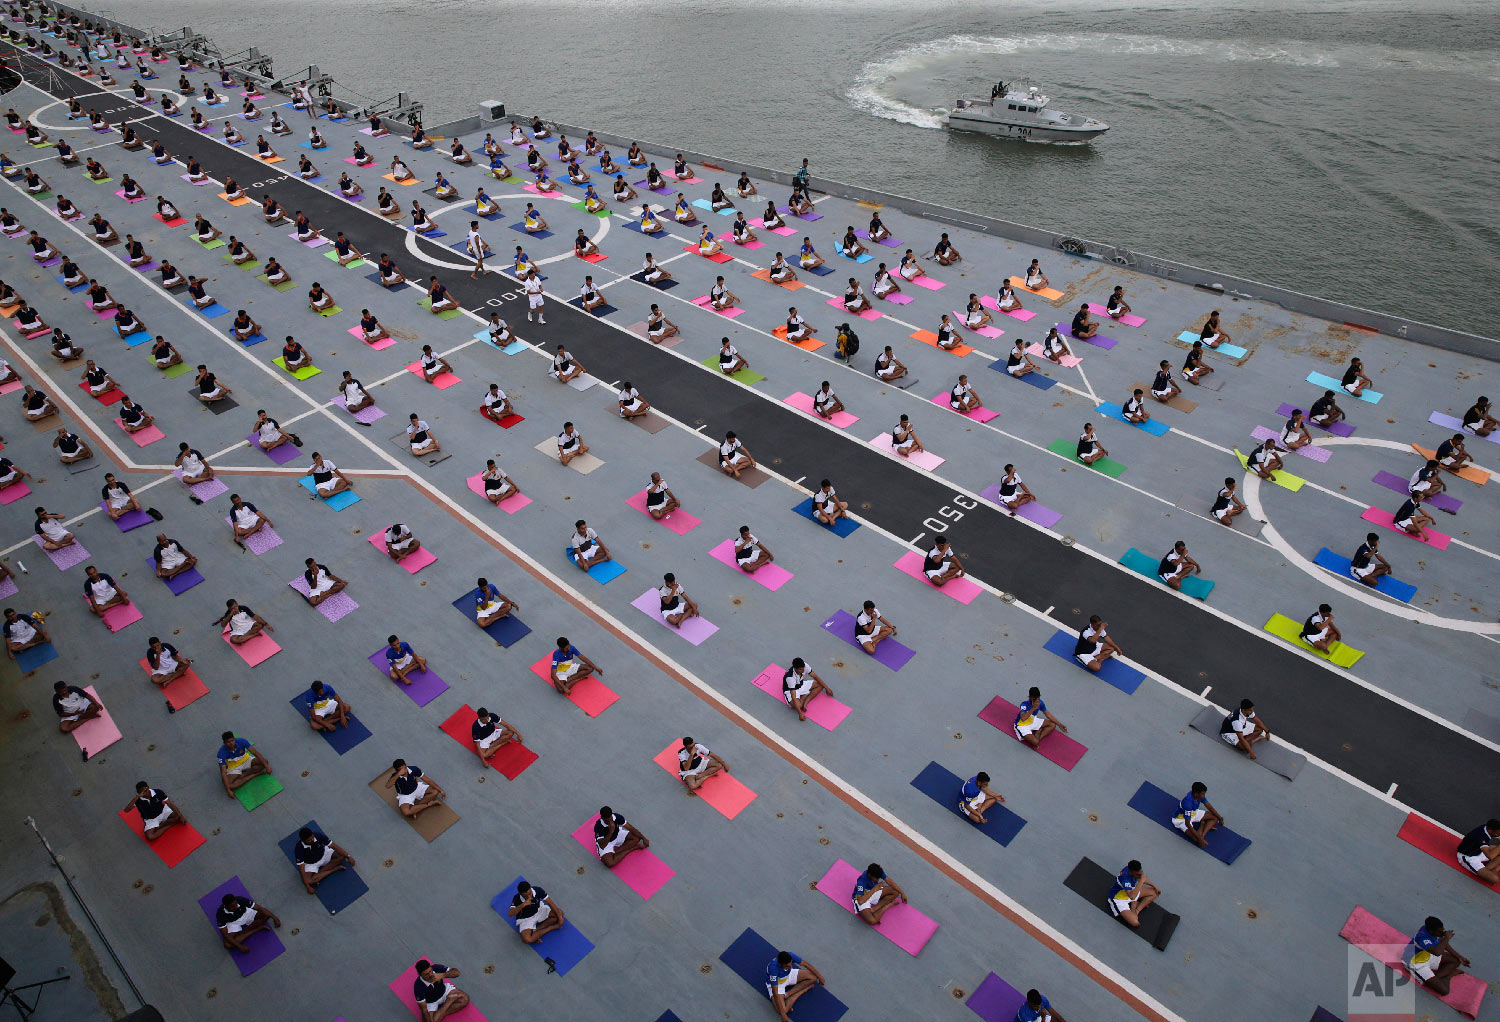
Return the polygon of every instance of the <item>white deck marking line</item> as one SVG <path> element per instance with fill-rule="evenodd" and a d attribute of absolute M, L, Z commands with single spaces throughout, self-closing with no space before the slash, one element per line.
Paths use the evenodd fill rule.
<path fill-rule="evenodd" d="M 1206 699 L 1208 695 L 1212 690 L 1212 686 L 1206 686 L 1199 695 L 1201 699 Z M 1386 794 L 1390 794 L 1389 792 Z"/>
<path fill-rule="evenodd" d="M 1396 791 L 1398 786 L 1398 782 L 1392 782 L 1386 793 L 1387 796 L 1393 796 Z"/>
<path fill-rule="evenodd" d="M 1049 605 L 1042 613 L 1043 617 L 1049 616 L 1055 608 L 1055 605 Z"/>

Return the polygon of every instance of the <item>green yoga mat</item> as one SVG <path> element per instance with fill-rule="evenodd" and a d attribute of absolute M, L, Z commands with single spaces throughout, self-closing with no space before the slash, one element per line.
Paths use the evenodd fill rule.
<path fill-rule="evenodd" d="M 227 251 L 222 254 L 222 258 L 233 265 L 242 270 L 252 270 L 262 265 L 258 259 L 251 259 L 241 263 L 234 263 L 232 256 Z M 214 247 L 210 244 L 208 247 Z"/>
<path fill-rule="evenodd" d="M 270 284 L 266 274 L 259 274 L 257 279 L 267 284 L 275 290 L 279 292 L 284 292 L 297 286 L 296 282 L 291 280 L 285 281 L 279 284 Z"/>
<path fill-rule="evenodd" d="M 184 362 L 173 365 L 161 371 L 166 378 L 172 379 L 189 372 L 194 371 L 192 366 Z M 155 367 L 155 360 L 148 355 L 148 361 Z"/>
<path fill-rule="evenodd" d="M 321 374 L 322 370 L 315 366 L 309 366 L 297 370 L 290 374 L 300 382 Z M 279 356 L 273 359 L 273 363 L 286 372 L 286 366 L 284 356 Z"/>
<path fill-rule="evenodd" d="M 1331 662 L 1337 667 L 1350 668 L 1363 657 L 1364 653 L 1340 642 L 1332 643 L 1332 656 L 1311 647 L 1300 638 L 1301 624 L 1279 613 L 1273 615 L 1269 621 L 1263 626 L 1265 631 L 1290 642 L 1299 648 Z"/>
<path fill-rule="evenodd" d="M 753 385 L 766 380 L 765 376 L 748 369 L 743 369 L 731 375 L 732 379 L 748 385 Z M 717 373 L 720 373 L 717 354 L 699 362 Z"/>
<path fill-rule="evenodd" d="M 588 210 L 586 202 L 581 201 L 571 204 L 571 208 L 582 212 L 589 213 L 597 217 L 608 218 L 612 215 L 607 208 L 603 210 L 593 211 Z"/>
<path fill-rule="evenodd" d="M 1120 564 L 1147 577 L 1160 581 L 1158 571 L 1160 561 L 1132 547 L 1119 560 Z M 1213 581 L 1205 580 L 1195 574 L 1182 579 L 1180 591 L 1187 596 L 1201 600 L 1205 600 L 1215 585 Z"/>
<path fill-rule="evenodd" d="M 1087 466 L 1113 478 L 1118 478 L 1127 470 L 1126 466 L 1107 457 L 1105 457 Z M 1085 464 L 1077 459 L 1077 442 L 1065 439 L 1059 439 L 1048 445 L 1047 450 L 1071 459 L 1080 464 Z"/>
<path fill-rule="evenodd" d="M 1296 492 L 1302 488 L 1306 480 L 1282 469 L 1274 472 L 1270 481 L 1292 492 Z M 1236 448 L 1234 452 L 1242 468 L 1248 470 L 1248 464 L 1247 457 Z"/>
<path fill-rule="evenodd" d="M 210 250 L 226 246 L 226 242 L 219 238 L 216 238 L 206 243 L 200 240 L 195 235 L 194 240 L 198 242 L 205 250 Z"/>
<path fill-rule="evenodd" d="M 361 258 L 356 258 L 345 264 L 341 264 L 344 268 L 353 269 L 357 269 L 369 265 L 367 261 Z M 325 257 L 331 261 L 338 263 L 339 257 L 336 251 L 331 249 L 324 253 Z"/>
<path fill-rule="evenodd" d="M 285 789 L 275 775 L 263 775 L 256 776 L 234 791 L 234 796 L 249 812 L 254 810 Z"/>
<path fill-rule="evenodd" d="M 459 308 L 438 313 L 438 317 L 443 320 L 449 320 L 460 316 L 464 313 Z M 430 298 L 424 298 L 418 301 L 419 306 L 430 312 L 432 307 L 432 302 Z"/>

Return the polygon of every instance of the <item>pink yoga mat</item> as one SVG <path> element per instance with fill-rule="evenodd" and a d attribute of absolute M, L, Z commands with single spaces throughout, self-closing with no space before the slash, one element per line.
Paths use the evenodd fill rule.
<path fill-rule="evenodd" d="M 74 543 L 55 551 L 44 550 L 40 536 L 34 536 L 33 540 L 38 549 L 42 550 L 51 562 L 60 570 L 67 570 L 72 567 L 87 561 L 91 556 L 76 539 Z"/>
<path fill-rule="evenodd" d="M 896 292 L 885 296 L 881 299 L 895 305 L 902 306 L 910 304 L 915 300 L 912 296 L 900 292 Z"/>
<path fill-rule="evenodd" d="M 410 574 L 414 574 L 426 567 L 436 562 L 437 558 L 424 545 L 416 551 L 405 556 L 395 563 L 402 567 Z M 389 561 L 389 556 L 386 551 L 384 539 L 385 529 L 389 526 L 380 529 L 374 534 L 367 540 Z"/>
<path fill-rule="evenodd" d="M 440 390 L 446 389 L 463 381 L 450 371 L 441 373 L 431 381 L 432 385 Z M 415 362 L 406 366 L 406 370 L 420 378 L 424 378 L 421 370 L 420 363 Z"/>
<path fill-rule="evenodd" d="M 966 605 L 970 604 L 982 591 L 980 587 L 966 577 L 960 577 L 951 580 L 941 587 L 933 586 L 923 573 L 924 555 L 914 552 L 907 552 L 893 565 L 896 569 L 920 581 L 927 586 L 953 598 Z"/>
<path fill-rule="evenodd" d="M 413 991 L 413 984 L 416 978 L 415 964 L 409 967 L 388 986 L 391 991 L 413 1015 L 420 1019 L 421 1015 Z M 446 1017 L 444 1022 L 488 1022 L 487 1017 L 472 1004 L 463 1009 Z"/>
<path fill-rule="evenodd" d="M 869 321 L 874 321 L 882 318 L 883 314 L 876 310 L 872 309 L 868 309 L 855 313 L 850 313 L 845 308 L 843 298 L 834 297 L 827 300 L 826 304 L 848 314 L 855 315 L 862 319 Z"/>
<path fill-rule="evenodd" d="M 1128 313 L 1118 318 L 1111 316 L 1105 306 L 1094 303 L 1087 303 L 1088 310 L 1095 315 L 1101 316 L 1111 321 L 1121 323 L 1127 326 L 1136 327 L 1142 326 L 1147 321 L 1142 317 Z"/>
<path fill-rule="evenodd" d="M 263 632 L 245 643 L 237 644 L 230 642 L 228 628 L 221 633 L 224 640 L 242 659 L 252 669 L 282 650 L 273 638 Z"/>
<path fill-rule="evenodd" d="M 521 493 L 517 493 L 501 501 L 497 506 L 509 514 L 513 514 L 532 503 L 532 499 Z M 471 491 L 488 501 L 483 487 L 482 473 L 466 478 L 466 484 Z M 380 547 L 383 549 L 383 539 Z"/>
<path fill-rule="evenodd" d="M 992 311 L 998 312 L 1016 319 L 1022 322 L 1026 322 L 1035 317 L 1036 313 L 1020 308 L 1007 311 L 998 309 L 998 298 L 983 294 L 979 299 L 981 304 Z"/>
<path fill-rule="evenodd" d="M 1000 413 L 985 407 L 982 407 L 965 412 L 958 412 L 950 406 L 950 396 L 947 392 L 943 392 L 931 399 L 932 403 L 948 410 L 955 412 L 980 423 L 985 423 L 999 417 Z"/>
<path fill-rule="evenodd" d="M 126 604 L 110 608 L 103 614 L 101 619 L 111 633 L 118 632 L 132 623 L 143 619 L 143 614 L 133 603 L 128 600 Z"/>
<path fill-rule="evenodd" d="M 631 852 L 609 871 L 644 899 L 649 900 L 675 875 L 675 871 L 664 863 L 648 847 Z M 598 856 L 592 830 L 599 817 L 597 813 L 572 833 L 572 837 L 593 855 Z"/>
<path fill-rule="evenodd" d="M 208 693 L 209 689 L 191 666 L 182 676 L 159 688 L 174 710 L 180 710 Z M 150 673 L 149 664 L 145 658 L 139 658 L 138 663 L 149 679 Z"/>
<path fill-rule="evenodd" d="M 84 723 L 70 733 L 84 754 L 85 759 L 91 758 L 123 737 L 110 715 L 109 710 L 105 706 L 97 717 Z M 96 702 L 103 706 L 102 702 L 94 686 L 84 686 L 84 691 Z"/>
<path fill-rule="evenodd" d="M 0 489 L 0 506 L 8 505 L 29 495 L 33 492 L 23 480 Z"/>
<path fill-rule="evenodd" d="M 652 519 L 679 536 L 684 535 L 703 522 L 680 508 L 678 508 L 661 519 Z M 649 516 L 646 504 L 646 490 L 643 489 L 626 500 L 627 505 Z"/>
<path fill-rule="evenodd" d="M 127 434 L 138 447 L 143 447 L 160 440 L 165 439 L 165 434 L 153 424 L 135 432 Z M 112 420 L 123 428 L 123 423 L 119 417 Z"/>
<path fill-rule="evenodd" d="M 987 325 L 976 328 L 967 326 L 964 314 L 955 310 L 951 313 L 954 322 L 964 330 L 989 338 L 997 338 L 1003 335 L 1004 331 L 998 328 Z"/>
<path fill-rule="evenodd" d="M 785 403 L 799 410 L 822 419 L 815 410 L 813 397 L 802 392 L 795 392 L 784 399 Z M 841 429 L 845 428 L 860 420 L 855 416 L 846 412 L 841 411 L 824 420 Z"/>
<path fill-rule="evenodd" d="M 633 601 L 631 605 L 654 619 L 665 628 L 677 634 L 694 646 L 698 646 L 718 631 L 718 627 L 700 616 L 685 619 L 678 628 L 667 623 L 660 610 L 660 597 L 656 588 L 651 588 Z"/>
<path fill-rule="evenodd" d="M 765 565 L 752 573 L 746 573 L 739 568 L 734 556 L 734 540 L 730 539 L 723 542 L 709 551 L 710 556 L 733 569 L 742 576 L 757 582 L 773 592 L 778 590 L 793 578 L 794 574 L 773 563 Z"/>
<path fill-rule="evenodd" d="M 1054 730 L 1043 739 L 1035 751 L 1050 761 L 1070 772 L 1088 750 L 1085 746 L 1059 731 Z M 1014 725 L 1019 708 L 1001 697 L 995 697 L 977 714 L 980 719 L 994 726 L 1026 748 L 1031 747 L 1015 736 Z"/>
<path fill-rule="evenodd" d="M 1307 445 L 1290 452 L 1318 463 L 1326 463 L 1331 456 L 1331 450 L 1313 445 Z M 1283 453 L 1288 451 L 1279 444 L 1280 433 L 1259 425 L 1252 430 L 1251 436 L 1262 443 L 1268 439 L 1278 440 L 1277 449 Z"/>
<path fill-rule="evenodd" d="M 707 309 L 724 317 L 732 319 L 744 314 L 745 309 L 735 306 L 723 309 L 717 309 L 712 306 L 710 297 L 706 294 L 695 299 L 690 303 L 696 306 Z"/>
<path fill-rule="evenodd" d="M 1446 550 L 1452 538 L 1429 527 L 1424 527 L 1424 538 L 1418 539 L 1395 525 L 1393 514 L 1382 509 L 1371 507 L 1362 514 L 1362 519 L 1384 527 L 1410 539 L 1416 540 L 1439 550 Z"/>
<path fill-rule="evenodd" d="M 756 794 L 730 774 L 722 771 L 711 777 L 697 789 L 698 797 L 727 818 L 732 820 L 752 801 L 756 798 Z M 653 758 L 654 762 L 677 778 L 678 764 L 677 753 L 682 744 L 678 741 L 668 746 L 664 751 Z"/>
<path fill-rule="evenodd" d="M 912 956 L 918 955 L 940 925 L 908 904 L 903 903 L 887 910 L 873 929 Z M 824 876 L 815 885 L 818 890 L 840 905 L 851 915 L 855 914 L 852 898 L 855 884 L 862 872 L 843 859 L 838 859 Z"/>
<path fill-rule="evenodd" d="M 1061 355 L 1059 364 L 1067 368 L 1073 368 L 1081 364 L 1082 359 L 1072 355 Z M 1040 343 L 1032 343 L 1026 348 L 1026 352 L 1036 358 L 1040 358 L 1045 359 L 1044 349 Z"/>
<path fill-rule="evenodd" d="M 598 677 L 592 676 L 574 684 L 567 698 L 591 717 L 597 717 L 607 708 L 619 699 L 619 695 L 610 689 Z M 551 659 L 550 654 L 531 666 L 531 670 L 540 677 L 551 688 Z"/>
<path fill-rule="evenodd" d="M 357 326 L 345 331 L 366 345 L 371 349 L 379 351 L 394 346 L 397 342 L 392 336 L 373 341 L 366 341 L 361 327 Z M 344 405 L 342 397 L 335 399 L 340 405 Z"/>
<path fill-rule="evenodd" d="M 890 433 L 882 433 L 869 441 L 869 445 L 893 454 L 898 458 L 908 462 L 922 469 L 930 471 L 935 469 L 944 463 L 944 459 L 925 450 L 906 455 L 895 454 Z"/>
<path fill-rule="evenodd" d="M 1361 906 L 1356 906 L 1340 931 L 1340 936 L 1399 973 L 1410 978 L 1410 974 L 1400 958 L 1401 949 L 1408 943 L 1410 935 L 1398 930 L 1376 917 Z M 1450 993 L 1438 999 L 1471 1019 L 1476 1018 L 1488 986 L 1485 981 L 1470 974 L 1454 975 L 1450 981 Z"/>
<path fill-rule="evenodd" d="M 936 291 L 946 286 L 944 282 L 934 280 L 929 275 L 923 274 L 910 281 L 910 283 L 928 290 Z"/>
<path fill-rule="evenodd" d="M 807 719 L 831 732 L 850 714 L 852 708 L 829 695 L 821 693 L 808 702 L 806 710 Z M 752 680 L 752 684 L 773 697 L 785 707 L 790 708 L 783 696 L 782 683 L 785 671 L 780 665 L 771 664 Z"/>

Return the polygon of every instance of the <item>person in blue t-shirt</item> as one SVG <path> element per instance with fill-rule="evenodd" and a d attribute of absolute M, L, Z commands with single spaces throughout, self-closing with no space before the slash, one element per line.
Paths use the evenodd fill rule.
<path fill-rule="evenodd" d="M 1028 698 L 1019 705 L 1013 728 L 1016 738 L 1033 748 L 1037 748 L 1042 740 L 1055 730 L 1067 733 L 1068 728 L 1049 711 L 1046 704 L 1041 697 L 1040 689 L 1034 685 L 1028 692 Z"/>
<path fill-rule="evenodd" d="M 227 795 L 232 798 L 236 789 L 244 785 L 252 778 L 260 774 L 271 775 L 272 770 L 268 761 L 247 738 L 237 737 L 233 731 L 225 731 L 221 736 L 221 745 L 217 751 L 222 781 Z"/>
<path fill-rule="evenodd" d="M 782 951 L 767 964 L 765 971 L 765 986 L 767 994 L 778 1013 L 780 1022 L 790 1022 L 790 1010 L 800 997 L 815 986 L 825 985 L 825 978 L 811 963 L 788 951 Z"/>
<path fill-rule="evenodd" d="M 1178 809 L 1171 820 L 1172 826 L 1202 848 L 1207 846 L 1206 836 L 1213 828 L 1224 824 L 1224 819 L 1206 798 L 1206 785 L 1200 781 L 1194 781 L 1191 786 L 1190 792 L 1180 800 Z"/>
<path fill-rule="evenodd" d="M 908 902 L 905 892 L 887 876 L 879 864 L 871 863 L 857 879 L 852 892 L 852 900 L 855 911 L 862 920 L 873 926 L 879 924 L 884 914 L 896 905 Z"/>
<path fill-rule="evenodd" d="M 1054 1010 L 1048 999 L 1034 988 L 1027 991 L 1025 1002 L 1017 1011 L 1014 1022 L 1067 1022 L 1064 1018 Z"/>
<path fill-rule="evenodd" d="M 986 772 L 981 771 L 966 781 L 962 785 L 957 808 L 976 824 L 983 824 L 987 822 L 983 814 L 987 809 L 1006 800 L 998 793 L 992 792 L 989 787 L 990 777 Z"/>
<path fill-rule="evenodd" d="M 1130 860 L 1114 881 L 1108 893 L 1107 905 L 1111 913 L 1133 928 L 1140 927 L 1140 913 L 1161 894 L 1160 888 L 1146 878 L 1140 860 Z"/>
<path fill-rule="evenodd" d="M 393 634 L 387 637 L 388 646 L 384 652 L 388 663 L 389 674 L 392 679 L 409 686 L 411 682 L 407 676 L 409 672 L 418 671 L 426 672 L 427 660 L 416 654 L 410 644 Z"/>
<path fill-rule="evenodd" d="M 351 709 L 331 685 L 327 685 L 319 680 L 314 680 L 304 700 L 312 729 L 323 732 L 331 732 L 349 725 Z"/>
<path fill-rule="evenodd" d="M 579 681 L 596 674 L 602 677 L 603 671 L 588 658 L 574 647 L 566 637 L 559 637 L 551 659 L 551 682 L 557 691 L 566 696 Z"/>
<path fill-rule="evenodd" d="M 1470 961 L 1449 944 L 1454 932 L 1446 929 L 1438 917 L 1427 917 L 1422 927 L 1411 937 L 1412 955 L 1408 963 L 1412 972 L 1431 992 L 1441 997 L 1449 994 L 1451 977 L 1461 973 L 1461 969 L 1470 965 Z"/>

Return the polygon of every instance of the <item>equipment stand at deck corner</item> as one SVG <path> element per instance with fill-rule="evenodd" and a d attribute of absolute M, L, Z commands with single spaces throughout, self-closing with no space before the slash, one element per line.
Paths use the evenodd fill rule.
<path fill-rule="evenodd" d="M 10 1004 L 15 1008 L 20 1018 L 24 1020 L 29 1019 L 36 1013 L 43 990 L 47 985 L 62 982 L 71 978 L 69 973 L 16 987 L 8 985 L 16 975 L 16 970 L 8 961 L 0 956 L 0 1007 Z M 22 996 L 23 991 L 35 991 L 30 1004 L 26 1002 Z"/>

